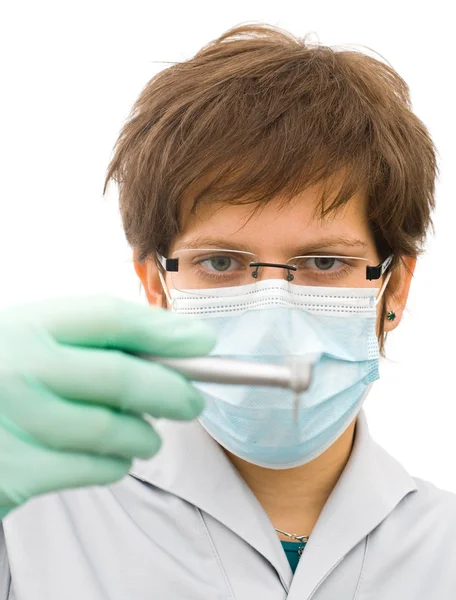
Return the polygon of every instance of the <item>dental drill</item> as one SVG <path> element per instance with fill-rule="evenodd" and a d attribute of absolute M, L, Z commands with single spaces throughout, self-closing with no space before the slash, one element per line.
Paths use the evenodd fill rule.
<path fill-rule="evenodd" d="M 299 407 L 300 394 L 309 388 L 312 372 L 312 364 L 294 357 L 290 358 L 285 366 L 209 356 L 190 358 L 170 358 L 160 357 L 144 353 L 135 353 L 134 355 L 140 358 L 157 363 L 176 371 L 188 379 L 196 381 L 236 385 L 246 385 L 287 388 L 294 392 L 295 397 L 294 404 L 294 421 L 297 422 Z"/>

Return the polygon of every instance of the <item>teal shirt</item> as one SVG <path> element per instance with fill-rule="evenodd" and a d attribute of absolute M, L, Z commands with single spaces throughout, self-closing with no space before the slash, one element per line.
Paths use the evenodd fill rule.
<path fill-rule="evenodd" d="M 298 564 L 299 560 L 307 542 L 296 542 L 280 541 L 283 547 L 293 573 L 294 574 Z"/>

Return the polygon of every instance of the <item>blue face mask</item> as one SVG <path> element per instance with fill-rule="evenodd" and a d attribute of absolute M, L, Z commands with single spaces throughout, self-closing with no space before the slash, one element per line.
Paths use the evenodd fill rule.
<path fill-rule="evenodd" d="M 206 397 L 206 407 L 199 420 L 212 437 L 230 452 L 247 461 L 266 468 L 283 469 L 300 466 L 318 457 L 340 437 L 357 415 L 372 384 L 378 377 L 379 348 L 376 333 L 376 297 L 379 289 L 308 287 L 294 285 L 281 279 L 264 281 L 240 287 L 205 290 L 203 296 L 171 289 L 173 311 L 207 319 L 216 331 L 218 341 L 211 355 L 284 365 L 291 358 L 314 362 L 311 385 L 300 397 L 297 421 L 293 418 L 295 398 L 292 390 L 206 383 L 194 383 Z"/>

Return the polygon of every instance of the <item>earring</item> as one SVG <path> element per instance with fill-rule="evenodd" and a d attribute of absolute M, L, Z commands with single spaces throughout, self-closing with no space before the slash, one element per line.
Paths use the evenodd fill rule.
<path fill-rule="evenodd" d="M 387 319 L 390 321 L 394 321 L 396 317 L 396 315 L 394 311 L 389 311 L 387 314 Z"/>

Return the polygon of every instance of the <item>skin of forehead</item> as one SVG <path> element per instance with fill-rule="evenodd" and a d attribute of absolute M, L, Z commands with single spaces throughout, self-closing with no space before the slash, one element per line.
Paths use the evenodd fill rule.
<path fill-rule="evenodd" d="M 192 202 L 191 198 L 184 199 L 182 207 L 182 228 L 172 244 L 172 250 L 179 248 L 179 244 L 196 236 L 201 236 L 227 240 L 247 246 L 250 251 L 258 255 L 265 261 L 282 260 L 293 255 L 286 252 L 300 246 L 315 243 L 324 238 L 331 236 L 343 236 L 356 238 L 365 241 L 368 245 L 364 251 L 361 247 L 354 248 L 354 256 L 364 256 L 372 260 L 378 260 L 373 234 L 369 227 L 365 194 L 361 191 L 354 195 L 347 205 L 324 221 L 315 217 L 315 210 L 319 201 L 319 186 L 312 186 L 300 194 L 291 202 L 283 204 L 280 198 L 271 201 L 254 214 L 254 205 L 224 205 L 220 203 L 201 203 L 195 213 L 191 212 Z"/>

